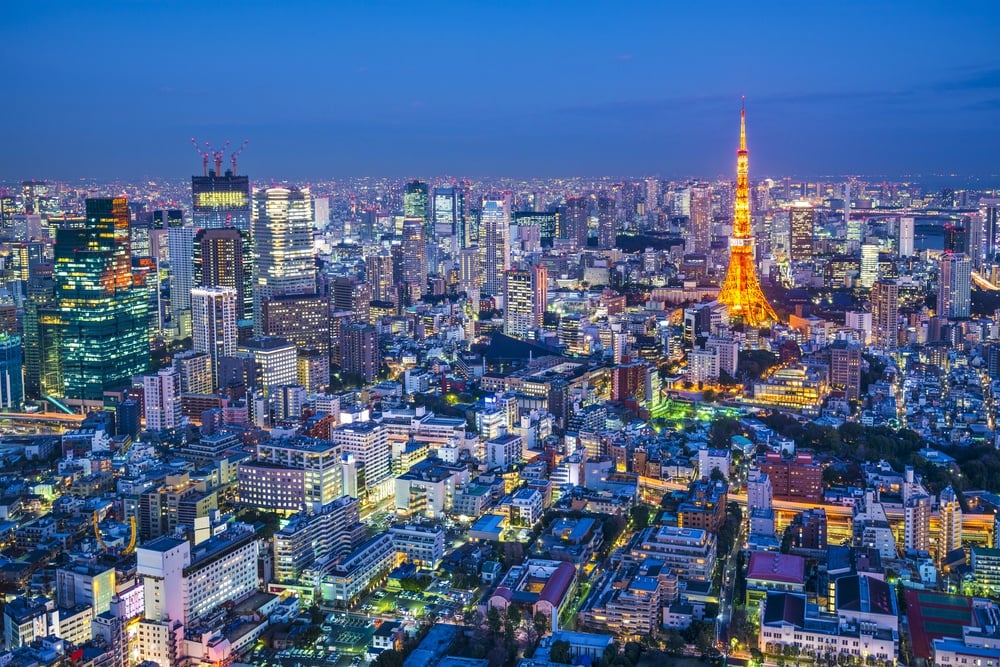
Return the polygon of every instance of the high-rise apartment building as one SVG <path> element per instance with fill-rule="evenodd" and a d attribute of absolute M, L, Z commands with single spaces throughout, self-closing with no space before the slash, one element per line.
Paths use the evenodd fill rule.
<path fill-rule="evenodd" d="M 807 202 L 794 202 L 790 208 L 790 250 L 789 254 L 791 262 L 811 261 L 814 251 L 813 244 L 815 232 L 816 212 L 812 205 Z"/>
<path fill-rule="evenodd" d="M 603 249 L 609 249 L 615 247 L 617 236 L 617 220 L 614 200 L 606 196 L 600 196 L 597 201 L 598 231 L 598 246 Z"/>
<path fill-rule="evenodd" d="M 524 269 L 511 269 L 505 273 L 504 306 L 504 334 L 522 339 L 531 338 L 541 328 L 547 300 L 547 272 L 544 266 L 539 265 Z"/>
<path fill-rule="evenodd" d="M 88 199 L 86 203 L 86 220 L 73 222 L 57 230 L 55 248 L 55 309 L 47 315 L 43 327 L 55 327 L 59 337 L 59 372 L 62 378 L 62 387 L 52 387 L 52 394 L 75 401 L 103 401 L 104 391 L 126 387 L 133 376 L 146 372 L 149 363 L 148 302 L 145 286 L 138 283 L 132 272 L 129 242 L 130 215 L 126 198 Z"/>
<path fill-rule="evenodd" d="M 213 361 L 212 355 L 207 352 L 198 352 L 191 350 L 175 354 L 173 358 L 173 366 L 177 371 L 180 377 L 180 393 L 205 394 L 212 394 L 217 385 L 215 378 L 218 374 L 217 369 L 218 364 Z"/>
<path fill-rule="evenodd" d="M 218 366 L 220 357 L 230 357 L 235 354 L 237 346 L 237 312 L 238 304 L 237 291 L 231 287 L 199 287 L 192 290 L 191 296 L 193 351 L 210 354 L 213 379 L 213 387 L 217 384 Z"/>
<path fill-rule="evenodd" d="M 366 383 L 373 382 L 378 375 L 380 364 L 378 338 L 378 333 L 375 327 L 364 323 L 353 323 L 342 327 L 340 334 L 340 346 L 341 368 L 345 373 L 356 376 Z"/>
<path fill-rule="evenodd" d="M 921 494 L 907 499 L 904 508 L 904 547 L 905 551 L 929 552 L 930 548 L 930 532 L 931 500 L 928 496 Z"/>
<path fill-rule="evenodd" d="M 691 249 L 687 252 L 702 254 L 707 254 L 710 250 L 712 234 L 712 190 L 707 184 L 698 184 L 690 187 L 690 211 L 689 236 L 690 244 L 685 247 Z"/>
<path fill-rule="evenodd" d="M 511 197 L 510 193 L 503 193 L 484 197 L 480 224 L 482 237 L 483 261 L 482 267 L 484 276 L 482 288 L 485 293 L 492 295 L 502 295 L 504 274 L 510 267 L 510 245 Z"/>
<path fill-rule="evenodd" d="M 873 342 L 878 349 L 894 349 L 897 345 L 899 331 L 898 320 L 898 286 L 895 282 L 885 281 L 879 281 L 874 284 L 871 294 L 872 310 L 872 326 Z"/>
<path fill-rule="evenodd" d="M 589 199 L 582 197 L 568 197 L 565 202 L 562 212 L 562 226 L 559 232 L 559 238 L 565 239 L 577 249 L 582 249 L 587 247 L 589 232 Z"/>
<path fill-rule="evenodd" d="M 415 302 L 420 299 L 427 287 L 427 243 L 425 237 L 425 223 L 423 219 L 418 217 L 406 217 L 403 222 L 402 253 L 402 278 L 407 290 L 410 300 Z"/>
<path fill-rule="evenodd" d="M 849 400 L 857 400 L 860 396 L 861 364 L 861 344 L 839 339 L 830 348 L 830 381 L 832 386 L 843 390 Z"/>
<path fill-rule="evenodd" d="M 957 494 L 952 487 L 948 486 L 939 493 L 939 529 L 937 549 L 937 558 L 939 563 L 944 562 L 949 553 L 962 548 L 962 511 Z"/>
<path fill-rule="evenodd" d="M 143 383 L 146 429 L 152 431 L 160 431 L 179 427 L 182 422 L 182 416 L 180 376 L 175 367 L 161 369 L 156 375 L 147 375 L 143 377 Z"/>
<path fill-rule="evenodd" d="M 937 313 L 941 316 L 952 319 L 969 317 L 971 312 L 971 277 L 972 263 L 968 256 L 963 253 L 946 253 L 941 256 L 938 284 L 938 294 Z"/>
<path fill-rule="evenodd" d="M 899 257 L 911 257 L 914 252 L 914 218 L 910 216 L 902 216 L 899 220 L 897 243 Z"/>
<path fill-rule="evenodd" d="M 255 332 L 263 333 L 263 301 L 276 296 L 316 294 L 316 270 L 313 240 L 313 217 L 309 190 L 292 187 L 271 187 L 256 193 L 254 200 L 253 238 L 254 242 L 254 310 Z"/>
<path fill-rule="evenodd" d="M 373 301 L 388 302 L 395 302 L 397 297 L 395 284 L 393 277 L 392 255 L 387 252 L 379 252 L 365 257 L 366 264 L 365 277 L 366 281 L 371 287 L 371 296 Z"/>

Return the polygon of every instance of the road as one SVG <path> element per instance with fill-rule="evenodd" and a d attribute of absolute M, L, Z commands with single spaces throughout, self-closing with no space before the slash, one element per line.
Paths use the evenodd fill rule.
<path fill-rule="evenodd" d="M 716 644 L 723 652 L 728 646 L 728 630 L 732 617 L 734 602 L 734 597 L 738 556 L 743 547 L 746 522 L 741 520 L 740 528 L 730 552 L 723 566 L 723 576 L 719 602 L 719 612 L 716 621 Z"/>

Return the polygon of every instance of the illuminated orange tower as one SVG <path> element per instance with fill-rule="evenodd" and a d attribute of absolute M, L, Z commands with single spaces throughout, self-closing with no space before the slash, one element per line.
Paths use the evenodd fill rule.
<path fill-rule="evenodd" d="M 778 316 L 763 294 L 756 270 L 754 258 L 754 239 L 751 233 L 748 169 L 748 152 L 746 144 L 745 115 L 745 104 L 741 108 L 740 142 L 737 157 L 737 183 L 734 210 L 733 232 L 730 241 L 730 257 L 726 275 L 718 300 L 728 307 L 730 319 L 754 327 L 760 327 L 779 320 Z"/>

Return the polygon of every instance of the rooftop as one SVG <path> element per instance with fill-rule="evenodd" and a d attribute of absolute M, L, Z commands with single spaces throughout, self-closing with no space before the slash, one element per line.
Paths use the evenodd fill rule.
<path fill-rule="evenodd" d="M 786 554 L 759 551 L 752 554 L 749 563 L 746 578 L 751 579 L 792 584 L 805 584 L 805 559 L 799 556 Z"/>

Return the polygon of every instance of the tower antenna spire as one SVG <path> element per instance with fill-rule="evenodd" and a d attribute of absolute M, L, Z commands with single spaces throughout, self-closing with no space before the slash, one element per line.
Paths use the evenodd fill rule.
<path fill-rule="evenodd" d="M 718 300 L 727 306 L 730 319 L 740 321 L 749 326 L 759 327 L 778 320 L 778 316 L 763 294 L 757 273 L 754 257 L 754 241 L 751 222 L 748 173 L 749 158 L 746 146 L 745 111 L 745 98 L 741 101 L 740 124 L 740 142 L 737 157 L 737 177 L 734 210 L 733 229 L 730 240 L 730 254 L 728 268 Z"/>
<path fill-rule="evenodd" d="M 745 96 L 741 96 L 741 114 L 740 137 L 739 152 L 747 152 L 746 141 L 745 116 Z"/>

